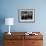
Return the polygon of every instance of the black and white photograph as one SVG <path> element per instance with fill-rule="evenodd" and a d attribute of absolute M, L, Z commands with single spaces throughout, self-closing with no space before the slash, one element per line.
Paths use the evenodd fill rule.
<path fill-rule="evenodd" d="M 19 22 L 35 22 L 35 9 L 19 9 L 19 15 L 18 13 L 19 17 Z"/>

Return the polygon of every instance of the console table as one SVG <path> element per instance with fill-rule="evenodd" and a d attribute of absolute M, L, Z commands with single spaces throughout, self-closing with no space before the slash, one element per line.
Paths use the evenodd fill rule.
<path fill-rule="evenodd" d="M 34 32 L 32 33 L 37 33 L 39 35 L 28 35 L 24 34 L 27 32 L 11 32 L 11 35 L 8 35 L 6 31 L 4 34 L 4 46 L 43 46 L 43 35 L 39 32 Z"/>

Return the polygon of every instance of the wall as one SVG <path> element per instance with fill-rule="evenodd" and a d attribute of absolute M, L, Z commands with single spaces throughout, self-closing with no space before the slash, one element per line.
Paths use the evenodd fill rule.
<path fill-rule="evenodd" d="M 34 31 L 38 31 L 45 32 L 46 30 L 46 20 L 45 22 L 46 18 L 46 8 L 45 4 L 46 6 L 46 1 L 44 0 L 1 0 L 1 15 L 0 16 L 7 17 L 13 17 L 15 19 L 15 23 L 14 26 L 11 27 L 11 31 L 23 31 L 21 32 L 26 31 L 30 31 L 28 32 Z M 28 9 L 35 8 L 35 23 L 19 23 L 18 20 L 18 9 L 22 9 L 23 8 L 28 8 L 26 9 L 30 8 Z M 2 30 L 1 28 L 2 32 L 8 31 L 8 27 L 6 25 L 2 25 Z"/>

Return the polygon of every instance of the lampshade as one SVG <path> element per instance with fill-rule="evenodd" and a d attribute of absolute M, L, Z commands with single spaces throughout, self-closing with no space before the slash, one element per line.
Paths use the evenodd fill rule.
<path fill-rule="evenodd" d="M 14 25 L 14 18 L 5 18 L 5 25 Z"/>

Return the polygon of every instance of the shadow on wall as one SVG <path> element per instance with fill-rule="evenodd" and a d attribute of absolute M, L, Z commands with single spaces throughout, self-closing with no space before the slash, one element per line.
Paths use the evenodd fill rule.
<path fill-rule="evenodd" d="M 5 21 L 5 17 L 4 16 L 0 16 L 0 46 L 3 46 L 3 35 L 4 33 L 2 31 L 2 25 L 4 25 Z"/>

